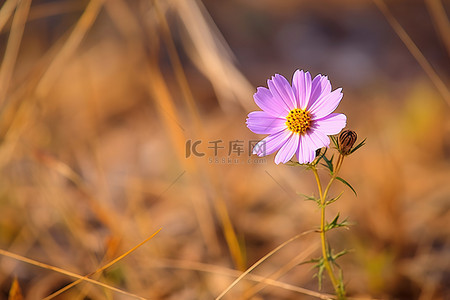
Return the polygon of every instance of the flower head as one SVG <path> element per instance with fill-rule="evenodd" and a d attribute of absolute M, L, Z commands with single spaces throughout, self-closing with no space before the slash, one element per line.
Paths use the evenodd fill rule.
<path fill-rule="evenodd" d="M 254 96 L 255 103 L 263 110 L 251 112 L 246 121 L 248 128 L 256 134 L 270 134 L 254 146 L 253 153 L 259 156 L 269 155 L 279 150 L 275 158 L 275 164 L 288 162 L 295 154 L 299 163 L 311 163 L 315 157 L 315 150 L 329 146 L 330 142 L 328 135 L 338 134 L 346 126 L 346 118 L 344 114 L 333 113 L 339 104 L 343 95 L 340 88 L 332 91 L 330 82 L 326 76 L 318 75 L 312 80 L 310 73 L 299 69 L 293 74 L 292 87 L 284 76 L 277 74 L 268 80 L 268 89 L 260 86 Z"/>

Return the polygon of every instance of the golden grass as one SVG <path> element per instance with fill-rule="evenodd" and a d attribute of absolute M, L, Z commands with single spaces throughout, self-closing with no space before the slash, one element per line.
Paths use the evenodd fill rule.
<path fill-rule="evenodd" d="M 73 273 L 63 269 L 39 262 L 4 250 L 0 249 L 0 255 L 4 256 L 33 265 L 56 272 L 75 278 L 77 278 L 77 280 L 63 288 L 44 298 L 47 299 L 51 299 L 67 290 L 68 289 L 83 281 L 86 281 L 90 283 L 95 284 L 114 291 L 134 298 L 141 299 L 146 299 L 136 295 L 121 290 L 106 284 L 90 279 L 89 277 L 102 271 L 109 267 L 135 250 L 142 245 L 155 236 L 157 232 L 147 239 L 140 244 L 136 246 L 119 257 L 106 265 L 87 275 L 83 276 Z M 14 279 L 13 286 L 18 284 L 17 280 Z"/>
<path fill-rule="evenodd" d="M 48 296 L 43 299 L 47 300 L 52 299 L 72 287 L 85 280 L 94 275 L 103 271 L 113 265 L 133 252 L 146 243 L 162 230 L 160 229 L 143 241 L 118 257 L 100 268 L 89 274 L 79 278 L 75 281 L 61 289 Z M 141 299 L 145 299 L 144 298 L 133 295 L 134 296 Z"/>
<path fill-rule="evenodd" d="M 315 231 L 309 231 L 305 232 L 295 236 L 288 240 L 284 242 L 273 250 L 268 253 L 263 257 L 256 262 L 244 272 L 218 296 L 217 295 L 216 300 L 222 299 L 224 295 L 240 281 L 253 270 L 266 260 L 288 244 L 297 239 L 305 235 L 306 234 L 314 232 Z"/>

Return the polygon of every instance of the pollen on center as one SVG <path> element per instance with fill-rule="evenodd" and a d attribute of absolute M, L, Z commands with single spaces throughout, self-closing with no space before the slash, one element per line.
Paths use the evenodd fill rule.
<path fill-rule="evenodd" d="M 305 133 L 308 128 L 310 128 L 311 118 L 308 111 L 303 110 L 298 108 L 296 109 L 291 110 L 286 118 L 286 124 L 289 130 L 293 131 L 293 132 L 301 134 Z"/>

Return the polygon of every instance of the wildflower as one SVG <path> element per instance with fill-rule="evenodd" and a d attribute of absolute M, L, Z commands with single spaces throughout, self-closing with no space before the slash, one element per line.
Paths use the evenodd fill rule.
<path fill-rule="evenodd" d="M 338 141 L 339 141 L 339 149 L 342 154 L 343 155 L 347 155 L 351 153 L 352 148 L 355 143 L 357 139 L 357 135 L 355 131 L 349 130 L 345 130 L 340 133 Z"/>
<path fill-rule="evenodd" d="M 268 89 L 260 86 L 254 96 L 255 103 L 263 110 L 251 112 L 246 121 L 248 128 L 256 134 L 270 134 L 257 144 L 252 151 L 259 156 L 269 155 L 279 150 L 275 158 L 275 164 L 288 162 L 295 154 L 299 163 L 309 163 L 314 160 L 317 149 L 329 146 L 330 142 L 328 135 L 338 134 L 346 124 L 346 118 L 344 114 L 333 113 L 339 104 L 343 96 L 341 88 L 331 91 L 331 85 L 327 77 L 319 74 L 312 81 L 310 73 L 298 70 L 293 74 L 292 87 L 284 76 L 277 74 L 268 80 Z"/>

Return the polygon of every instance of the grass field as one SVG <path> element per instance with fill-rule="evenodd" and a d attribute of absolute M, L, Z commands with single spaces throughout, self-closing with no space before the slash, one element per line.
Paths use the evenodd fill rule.
<path fill-rule="evenodd" d="M 264 136 L 254 134 L 244 125 L 248 113 L 258 109 L 252 97 L 258 86 L 266 86 L 266 79 L 278 72 L 290 79 L 297 68 L 328 75 L 334 88 L 343 87 L 344 98 L 336 111 L 347 114 L 347 127 L 356 131 L 360 140 L 367 138 L 365 146 L 345 161 L 340 174 L 356 189 L 357 197 L 343 184 L 334 185 L 331 192 L 344 195 L 326 211 L 329 219 L 338 213 L 354 225 L 331 232 L 328 238 L 337 251 L 350 250 L 340 260 L 349 299 L 397 299 L 450 300 L 450 175 L 450 51 L 449 2 L 444 0 L 366 1 L 184 0 L 1 0 L 0 13 L 0 299 L 215 299 L 239 276 L 258 261 L 258 265 L 226 293 L 222 299 L 331 299 L 333 289 L 327 277 L 319 291 L 312 264 L 300 264 L 320 254 L 319 234 L 313 232 L 319 224 L 319 209 L 300 195 L 317 193 L 313 175 L 302 168 L 274 164 L 274 154 L 263 158 L 248 154 L 253 144 Z M 278 251 L 270 252 L 286 242 Z"/>

